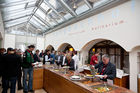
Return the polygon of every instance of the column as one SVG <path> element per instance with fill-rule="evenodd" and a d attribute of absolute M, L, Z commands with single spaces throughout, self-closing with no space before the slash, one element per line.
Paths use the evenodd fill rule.
<path fill-rule="evenodd" d="M 134 92 L 138 93 L 138 85 L 137 82 L 138 84 L 137 78 L 138 80 L 138 75 L 139 71 L 138 71 L 140 67 L 138 65 L 138 52 L 140 52 L 140 47 L 138 47 L 134 49 L 129 53 L 130 69 L 130 90 L 134 91 Z"/>

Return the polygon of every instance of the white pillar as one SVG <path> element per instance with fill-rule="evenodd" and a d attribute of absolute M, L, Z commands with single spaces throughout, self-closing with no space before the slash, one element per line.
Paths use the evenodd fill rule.
<path fill-rule="evenodd" d="M 0 47 L 4 47 L 4 37 L 5 39 L 4 35 L 5 35 L 3 22 L 1 12 L 0 10 L 0 36 L 1 34 L 0 38 L 2 41 L 1 42 L 1 46 Z"/>
<path fill-rule="evenodd" d="M 140 67 L 138 65 L 138 52 L 140 52 L 140 47 L 138 47 L 134 49 L 129 53 L 130 67 L 130 90 L 131 90 L 137 93 L 138 91 L 138 85 L 137 82 L 138 84 L 137 78 L 139 77 L 137 77 L 139 72 L 140 71 L 138 71 Z"/>

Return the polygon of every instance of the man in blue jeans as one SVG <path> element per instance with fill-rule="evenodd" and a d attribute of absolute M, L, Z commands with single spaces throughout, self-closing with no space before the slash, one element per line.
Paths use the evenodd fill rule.
<path fill-rule="evenodd" d="M 14 49 L 10 48 L 7 49 L 7 54 L 4 55 L 2 61 L 2 67 L 3 65 L 2 72 L 2 83 L 3 89 L 2 93 L 7 93 L 7 91 L 9 87 L 9 82 L 10 84 L 10 93 L 15 93 L 16 87 L 16 83 L 18 72 L 18 68 L 19 70 L 21 60 L 20 56 L 19 56 L 14 53 Z"/>
<path fill-rule="evenodd" d="M 34 92 L 32 88 L 33 78 L 33 69 L 34 63 L 33 65 L 34 61 L 32 50 L 33 51 L 35 47 L 34 45 L 31 45 L 27 47 L 29 48 L 25 51 L 23 61 L 22 68 L 23 66 L 23 92 L 26 93 L 30 92 Z M 29 77 L 28 86 L 27 83 L 27 76 L 29 73 Z"/>

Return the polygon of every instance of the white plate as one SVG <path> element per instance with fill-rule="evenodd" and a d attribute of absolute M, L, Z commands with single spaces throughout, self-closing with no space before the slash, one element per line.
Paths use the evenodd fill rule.
<path fill-rule="evenodd" d="M 103 75 L 95 75 L 96 77 L 103 78 L 105 76 Z"/>
<path fill-rule="evenodd" d="M 79 76 L 71 76 L 70 79 L 73 80 L 81 80 L 81 77 Z"/>
<path fill-rule="evenodd" d="M 71 76 L 71 78 L 75 79 L 79 79 L 81 77 L 79 76 Z"/>

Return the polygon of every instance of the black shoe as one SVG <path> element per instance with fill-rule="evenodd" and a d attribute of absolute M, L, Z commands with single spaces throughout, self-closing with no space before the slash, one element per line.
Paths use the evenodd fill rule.
<path fill-rule="evenodd" d="M 34 93 L 34 90 L 29 90 L 29 92 Z"/>
<path fill-rule="evenodd" d="M 24 88 L 22 87 L 18 87 L 18 90 L 22 90 Z"/>
<path fill-rule="evenodd" d="M 23 91 L 23 93 L 29 93 L 27 91 Z"/>

